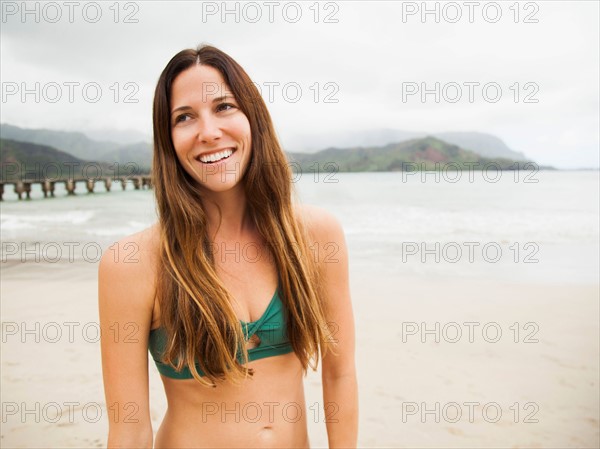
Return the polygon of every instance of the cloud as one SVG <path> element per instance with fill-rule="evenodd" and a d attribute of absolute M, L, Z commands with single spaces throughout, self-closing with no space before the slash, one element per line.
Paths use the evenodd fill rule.
<path fill-rule="evenodd" d="M 262 88 L 264 98 L 273 82 L 273 102 L 267 102 L 279 134 L 285 137 L 349 129 L 392 128 L 432 132 L 453 131 L 478 131 L 495 133 L 514 148 L 543 163 L 565 167 L 599 166 L 598 153 L 599 91 L 598 2 L 520 2 L 517 24 L 513 3 L 500 2 L 502 17 L 492 24 L 494 7 L 479 1 L 470 24 L 465 2 L 454 2 L 460 9 L 461 19 L 453 24 L 453 2 L 427 2 L 429 11 L 439 10 L 439 24 L 434 14 L 407 14 L 423 2 L 323 2 L 315 3 L 272 2 L 136 2 L 98 3 L 102 16 L 96 21 L 94 2 L 77 2 L 70 24 L 68 7 L 62 2 L 53 2 L 61 8 L 61 19 L 50 24 L 54 11 L 42 2 L 27 2 L 30 14 L 9 13 L 23 2 L 2 2 L 2 121 L 16 125 L 85 131 L 92 129 L 131 129 L 149 134 L 151 129 L 151 104 L 154 86 L 163 67 L 178 50 L 210 42 L 233 56 Z M 476 87 L 474 102 L 468 101 L 465 83 L 498 84 L 503 92 L 498 102 L 487 101 L 481 87 Z M 440 83 L 438 103 L 432 93 L 422 101 L 420 93 L 402 100 L 408 82 L 431 89 Z M 454 83 L 463 87 L 461 100 L 453 104 L 450 97 Z M 295 102 L 284 94 L 286 85 L 290 93 L 299 86 L 302 96 Z M 96 82 L 102 95 L 95 103 L 89 100 Z M 73 101 L 68 100 L 68 84 L 76 83 Z M 31 93 L 22 98 L 22 88 L 39 91 L 40 99 Z M 54 102 L 56 85 L 63 87 L 61 100 Z M 524 103 L 528 94 L 538 103 Z M 229 10 L 223 21 L 223 4 Z M 262 17 L 252 24 L 259 11 Z M 338 103 L 325 103 L 326 97 Z"/>

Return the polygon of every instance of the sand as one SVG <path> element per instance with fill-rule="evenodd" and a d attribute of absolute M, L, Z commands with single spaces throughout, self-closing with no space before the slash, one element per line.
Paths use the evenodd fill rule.
<path fill-rule="evenodd" d="M 599 284 L 540 284 L 492 280 L 434 279 L 416 275 L 408 277 L 387 272 L 381 273 L 352 265 L 351 288 L 356 324 L 356 351 L 360 410 L 359 447 L 591 447 L 599 447 Z M 2 263 L 1 295 L 2 331 L 1 385 L 2 401 L 1 447 L 105 447 L 108 427 L 101 373 L 100 345 L 97 336 L 97 265 L 92 263 L 8 263 Z M 167 405 L 157 369 L 149 365 L 152 426 L 156 433 Z M 312 447 L 327 447 L 326 428 L 322 416 L 309 419 L 309 433 Z M 317 371 L 305 379 L 307 407 L 322 402 L 320 376 Z"/>

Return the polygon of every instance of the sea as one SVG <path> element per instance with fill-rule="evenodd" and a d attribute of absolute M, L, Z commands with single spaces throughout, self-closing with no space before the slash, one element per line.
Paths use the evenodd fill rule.
<path fill-rule="evenodd" d="M 516 282 L 599 284 L 600 180 L 599 171 L 542 171 L 468 172 L 378 172 L 348 173 L 313 172 L 296 175 L 293 185 L 299 201 L 324 208 L 338 219 L 344 230 L 350 271 L 372 272 L 382 276 L 436 278 L 479 278 Z M 34 185 L 30 200 L 18 200 L 11 186 L 6 186 L 0 208 L 0 256 L 4 266 L 16 270 L 21 262 L 49 263 L 86 261 L 94 264 L 115 241 L 148 227 L 157 220 L 153 189 L 135 190 L 130 183 L 124 190 L 115 182 L 109 193 L 99 181 L 93 193 L 88 193 L 83 183 L 78 184 L 75 196 L 67 196 L 63 184 L 57 184 L 54 198 L 44 198 L 39 185 Z M 333 248 L 327 256 L 335 261 L 340 248 Z"/>

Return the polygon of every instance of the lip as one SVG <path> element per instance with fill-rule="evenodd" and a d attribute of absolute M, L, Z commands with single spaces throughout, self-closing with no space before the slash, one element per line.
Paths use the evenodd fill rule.
<path fill-rule="evenodd" d="M 237 150 L 237 147 L 231 147 L 226 147 L 208 152 L 201 153 L 194 157 L 195 160 L 204 165 L 212 165 L 212 166 L 220 164 L 225 162 L 234 155 Z M 221 152 L 228 149 L 233 151 L 233 152 L 228 158 L 222 159 L 221 160 L 210 164 L 206 164 L 201 161 L 200 158 L 204 156 L 207 156 Z"/>

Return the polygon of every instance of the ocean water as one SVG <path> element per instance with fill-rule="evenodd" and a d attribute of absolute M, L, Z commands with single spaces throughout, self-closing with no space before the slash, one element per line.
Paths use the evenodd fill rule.
<path fill-rule="evenodd" d="M 600 187 L 599 171 L 542 171 L 529 174 L 508 172 L 485 175 L 481 172 L 463 173 L 457 182 L 453 182 L 450 174 L 428 172 L 419 174 L 385 173 L 307 173 L 296 177 L 294 184 L 300 200 L 326 209 L 336 216 L 344 228 L 352 270 L 369 270 L 390 276 L 408 276 L 485 277 L 515 281 L 599 283 Z M 107 193 L 99 182 L 93 194 L 88 194 L 83 184 L 77 186 L 77 195 L 68 197 L 62 185 L 57 185 L 56 198 L 44 199 L 38 185 L 34 187 L 31 201 L 18 201 L 14 192 L 7 191 L 0 205 L 1 261 L 39 261 L 76 260 L 97 261 L 100 253 L 117 240 L 147 227 L 156 221 L 153 190 L 134 190 L 130 184 L 124 192 L 118 184 Z"/>

